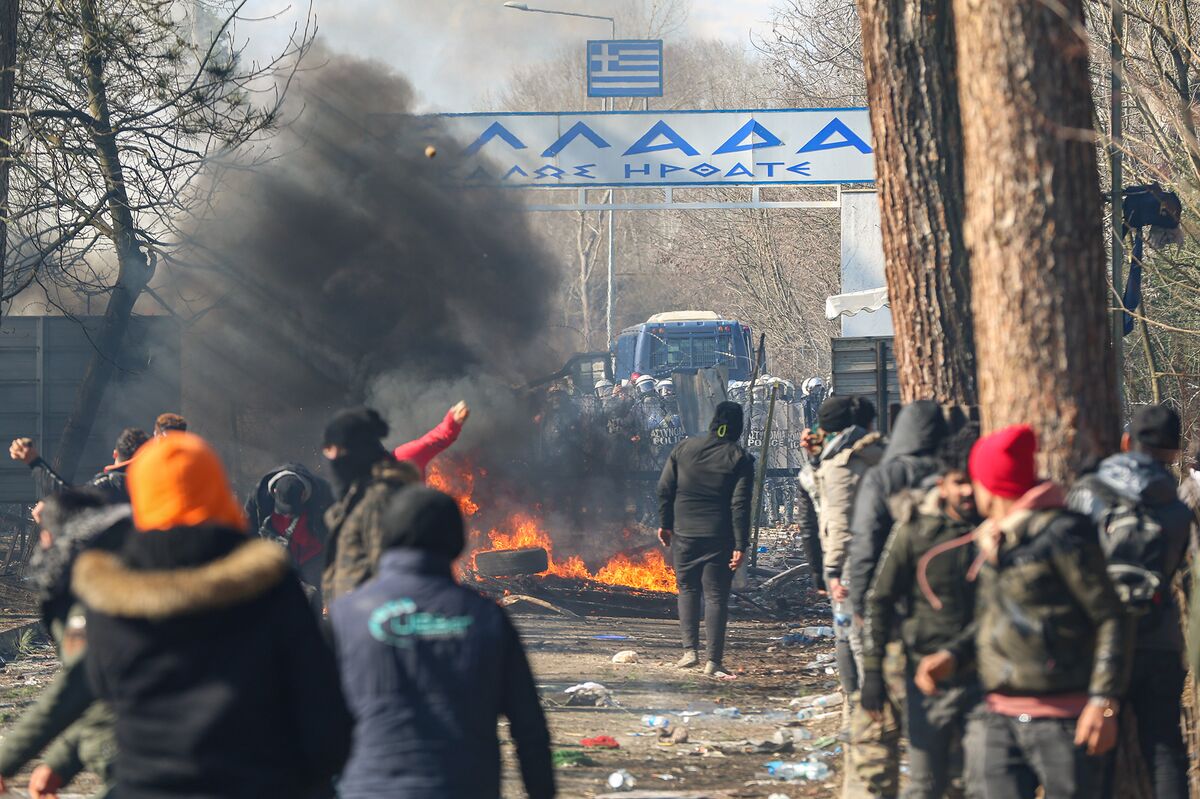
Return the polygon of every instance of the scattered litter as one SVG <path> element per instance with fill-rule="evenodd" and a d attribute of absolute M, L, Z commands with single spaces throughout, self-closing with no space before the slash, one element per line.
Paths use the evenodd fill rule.
<path fill-rule="evenodd" d="M 636 787 L 637 781 L 627 770 L 622 769 L 612 773 L 608 778 L 608 784 L 610 788 L 621 791 L 630 791 Z"/>
<path fill-rule="evenodd" d="M 829 736 L 816 741 L 811 745 L 814 750 L 822 750 L 837 743 L 837 736 Z"/>
<path fill-rule="evenodd" d="M 787 742 L 796 742 L 812 740 L 814 736 L 810 729 L 802 728 L 782 728 L 776 731 L 773 737 L 773 742 L 781 744 Z"/>
<path fill-rule="evenodd" d="M 693 791 L 635 791 L 631 793 L 623 791 L 619 793 L 602 793 L 595 799 L 715 799 L 714 795 L 709 793 L 700 793 Z"/>
<path fill-rule="evenodd" d="M 773 761 L 765 765 L 768 771 L 775 778 L 790 781 L 823 781 L 828 779 L 832 772 L 827 764 L 819 761 L 805 760 L 806 761 L 791 762 Z"/>
<path fill-rule="evenodd" d="M 602 707 L 611 706 L 615 704 L 610 690 L 601 684 L 593 682 L 587 682 L 570 687 L 564 691 L 570 695 L 567 706 L 591 706 Z"/>
<path fill-rule="evenodd" d="M 579 744 L 587 748 L 612 749 L 620 749 L 620 743 L 610 736 L 604 735 L 582 739 Z"/>
<path fill-rule="evenodd" d="M 592 640 L 613 641 L 622 641 L 633 640 L 632 636 L 616 634 L 601 634 L 592 636 Z"/>
<path fill-rule="evenodd" d="M 829 694 L 823 695 L 800 697 L 791 701 L 789 705 L 794 708 L 819 708 L 830 707 L 842 704 L 843 698 L 841 692 L 835 692 Z"/>
<path fill-rule="evenodd" d="M 690 718 L 699 716 L 703 715 L 703 711 L 693 710 L 688 710 L 674 714 L 682 718 Z"/>
<path fill-rule="evenodd" d="M 576 750 L 557 750 L 553 752 L 553 763 L 556 768 L 583 767 L 596 766 L 600 764 L 583 752 Z"/>
<path fill-rule="evenodd" d="M 670 719 L 663 716 L 653 715 L 643 715 L 641 721 L 644 726 L 663 729 L 670 727 L 671 723 Z"/>
<path fill-rule="evenodd" d="M 633 650 L 624 650 L 614 655 L 612 659 L 612 663 L 617 664 L 637 664 L 639 657 L 637 652 Z"/>
<path fill-rule="evenodd" d="M 712 711 L 712 715 L 723 718 L 741 718 L 741 711 L 736 707 L 732 707 L 730 708 L 719 708 Z"/>
<path fill-rule="evenodd" d="M 816 642 L 835 637 L 834 628 L 827 626 L 809 626 L 796 631 L 787 633 L 778 639 L 770 639 L 779 641 L 784 646 L 797 646 Z"/>
<path fill-rule="evenodd" d="M 667 773 L 668 774 L 662 774 L 654 775 L 656 779 L 664 781 L 673 781 L 677 779 L 675 775 Z"/>
<path fill-rule="evenodd" d="M 796 714 L 796 718 L 801 721 L 807 721 L 820 720 L 837 716 L 842 714 L 842 710 L 835 710 L 823 712 L 818 712 L 819 709 L 809 708 L 800 709 Z"/>
<path fill-rule="evenodd" d="M 767 799 L 790 799 L 790 797 L 784 794 L 775 793 L 769 795 Z"/>
<path fill-rule="evenodd" d="M 722 706 L 710 700 L 697 700 L 688 705 L 687 711 L 695 715 L 699 715 L 705 713 L 711 713 L 719 709 Z"/>
<path fill-rule="evenodd" d="M 800 667 L 805 670 L 819 670 L 835 662 L 835 655 L 832 653 L 823 653 L 816 656 L 814 660 Z"/>

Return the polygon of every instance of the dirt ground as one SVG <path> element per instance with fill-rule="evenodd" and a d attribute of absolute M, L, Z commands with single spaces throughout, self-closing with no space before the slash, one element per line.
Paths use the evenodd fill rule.
<path fill-rule="evenodd" d="M 589 763 L 558 768 L 560 798 L 591 798 L 609 793 L 608 777 L 623 768 L 636 780 L 636 789 L 622 797 L 657 796 L 692 799 L 833 797 L 840 782 L 841 744 L 833 739 L 840 726 L 840 713 L 824 719 L 799 722 L 787 703 L 794 698 L 837 691 L 836 676 L 825 674 L 825 666 L 803 669 L 820 655 L 832 655 L 832 640 L 784 647 L 778 639 L 799 626 L 828 624 L 820 615 L 787 624 L 732 620 L 726 662 L 739 679 L 719 682 L 694 671 L 679 671 L 672 664 L 680 654 L 675 621 L 609 618 L 569 619 L 561 617 L 513 612 L 529 651 L 551 727 L 555 750 L 586 754 Z M 51 646 L 33 643 L 0 670 L 0 733 L 8 728 L 54 677 L 58 666 Z M 763 764 L 773 760 L 795 761 L 816 758 L 827 764 L 834 774 L 825 781 L 784 783 L 771 780 Z M 599 682 L 612 692 L 614 707 L 570 707 L 565 689 L 586 681 Z M 666 716 L 673 728 L 687 729 L 686 743 L 660 744 L 658 732 L 642 724 L 643 715 Z M 503 729 L 506 799 L 523 797 L 513 749 Z M 780 728 L 809 738 L 794 743 L 795 752 L 754 751 L 757 744 L 771 745 Z M 61 798 L 88 796 L 99 784 L 88 775 L 82 775 Z M 583 749 L 580 740 L 602 735 L 612 736 L 621 746 L 616 750 Z M 612 656 L 624 649 L 638 652 L 637 664 L 613 665 Z M 23 796 L 29 768 L 16 779 L 14 795 Z M 714 711 L 731 712 L 736 707 L 737 717 L 717 716 Z"/>
<path fill-rule="evenodd" d="M 823 668 L 803 669 L 820 655 L 832 655 L 832 640 L 784 648 L 777 639 L 798 625 L 828 623 L 818 618 L 786 624 L 734 620 L 731 624 L 726 662 L 739 679 L 719 682 L 694 671 L 680 671 L 671 665 L 680 655 L 676 621 L 599 618 L 580 620 L 541 616 L 514 615 L 529 650 L 550 723 L 555 749 L 583 752 L 595 763 L 558 769 L 560 796 L 573 799 L 608 794 L 608 775 L 623 768 L 636 779 L 635 793 L 696 798 L 835 797 L 841 769 L 841 744 L 833 739 L 841 725 L 840 712 L 829 718 L 799 722 L 788 702 L 794 698 L 837 691 L 837 679 Z M 827 764 L 834 774 L 825 781 L 784 783 L 770 778 L 764 765 L 771 760 L 795 761 L 815 758 Z M 567 707 L 567 688 L 585 681 L 599 682 L 612 691 L 617 707 Z M 672 726 L 687 729 L 687 743 L 661 744 L 657 733 L 641 723 L 647 714 L 668 717 Z M 795 752 L 775 754 L 755 750 L 755 744 L 771 744 L 780 728 L 811 738 L 794 743 Z M 511 746 L 506 746 L 506 798 L 523 797 Z M 606 734 L 620 742 L 619 750 L 583 749 L 580 740 Z M 612 664 L 613 656 L 624 649 L 638 652 L 637 664 Z M 715 715 L 713 711 L 738 709 L 736 718 Z M 623 641 L 604 636 L 627 636 Z"/>

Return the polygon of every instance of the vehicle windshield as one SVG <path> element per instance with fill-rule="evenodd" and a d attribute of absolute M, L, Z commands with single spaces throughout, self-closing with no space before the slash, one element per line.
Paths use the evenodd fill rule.
<path fill-rule="evenodd" d="M 736 356 L 733 351 L 732 336 L 728 334 L 717 334 L 703 335 L 689 334 L 661 336 L 651 334 L 649 341 L 650 345 L 649 366 L 650 370 L 655 373 L 678 370 L 691 370 L 711 367 L 725 363 L 732 363 Z"/>

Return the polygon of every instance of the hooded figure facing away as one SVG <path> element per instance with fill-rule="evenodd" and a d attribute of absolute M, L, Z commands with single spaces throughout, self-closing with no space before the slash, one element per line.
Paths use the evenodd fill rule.
<path fill-rule="evenodd" d="M 116 715 L 115 795 L 127 799 L 185 796 L 194 799 L 327 796 L 331 779 L 348 757 L 350 724 L 334 660 L 282 547 L 246 535 L 245 518 L 232 493 L 222 464 L 206 443 L 194 434 L 176 432 L 147 443 L 129 468 L 128 482 L 134 526 L 119 554 L 90 550 L 79 555 L 72 573 L 75 593 L 87 608 L 88 645 L 85 668 L 97 698 L 108 701 Z"/>
<path fill-rule="evenodd" d="M 750 544 L 750 524 L 754 478 L 754 459 L 738 443 L 745 423 L 741 405 L 729 401 L 718 404 L 707 436 L 691 438 L 677 445 L 669 456 L 657 486 L 660 503 L 660 542 L 672 549 L 679 596 L 678 600 L 684 655 L 677 665 L 683 669 L 698 665 L 700 601 L 703 590 L 706 613 L 707 657 L 706 674 L 721 675 L 725 632 L 733 576 Z"/>
<path fill-rule="evenodd" d="M 496 719 L 507 717 L 529 799 L 551 799 L 556 794 L 549 735 L 534 681 L 520 638 L 504 611 L 493 602 L 456 583 L 450 566 L 463 549 L 465 538 L 462 514 L 452 497 L 425 487 L 412 487 L 390 498 L 381 516 L 383 555 L 375 578 L 332 603 L 330 614 L 341 664 L 343 685 L 355 720 L 354 751 L 337 785 L 341 799 L 499 799 L 501 762 Z"/>

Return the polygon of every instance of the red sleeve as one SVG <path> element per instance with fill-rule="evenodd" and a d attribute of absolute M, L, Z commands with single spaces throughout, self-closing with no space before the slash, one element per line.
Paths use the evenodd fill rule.
<path fill-rule="evenodd" d="M 418 439 L 401 445 L 394 450 L 394 456 L 397 460 L 411 462 L 417 465 L 423 472 L 432 460 L 456 441 L 463 427 L 454 420 L 452 413 L 448 412 L 440 424 Z"/>

